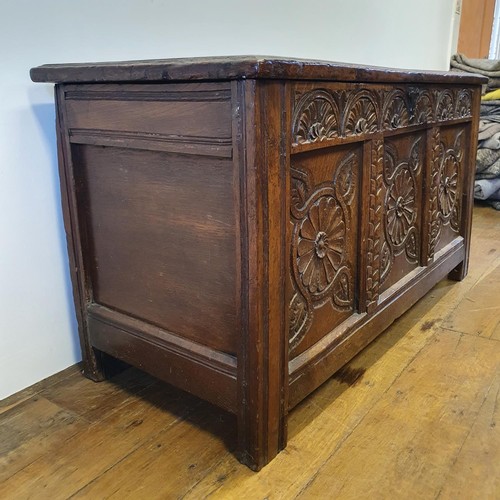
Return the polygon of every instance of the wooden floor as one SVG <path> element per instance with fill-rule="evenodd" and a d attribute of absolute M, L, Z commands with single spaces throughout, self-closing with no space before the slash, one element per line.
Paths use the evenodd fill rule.
<path fill-rule="evenodd" d="M 470 275 L 461 284 L 444 280 L 352 362 L 290 413 L 288 448 L 257 475 L 238 463 L 231 452 L 235 445 L 235 421 L 232 416 L 132 369 L 98 385 L 83 378 L 75 367 L 0 402 L 0 499 L 120 498 L 149 499 L 159 498 L 300 499 L 321 498 L 500 499 L 500 213 L 482 205 L 475 208 Z"/>

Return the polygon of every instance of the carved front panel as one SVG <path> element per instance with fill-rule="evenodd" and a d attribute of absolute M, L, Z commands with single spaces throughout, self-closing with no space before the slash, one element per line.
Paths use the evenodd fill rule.
<path fill-rule="evenodd" d="M 472 89 L 431 85 L 404 85 L 400 86 L 326 83 L 296 83 L 293 87 L 291 178 L 291 246 L 289 307 L 291 356 L 299 354 L 340 325 L 357 310 L 357 286 L 363 284 L 361 311 L 373 312 L 379 303 L 380 295 L 423 264 L 458 235 L 461 218 L 462 164 L 472 108 Z M 363 270 L 357 270 L 358 258 L 363 264 Z M 366 190 L 363 194 L 357 192 L 362 183 Z M 349 187 L 343 196 L 342 183 Z"/>
<path fill-rule="evenodd" d="M 461 200 L 463 188 L 463 166 L 467 153 L 466 149 L 469 141 L 468 127 L 461 126 L 434 128 L 431 135 L 432 139 L 429 188 L 427 193 L 429 205 L 429 220 L 428 225 L 429 241 L 427 251 L 428 258 L 432 259 L 437 251 L 444 247 L 459 235 L 461 216 Z"/>
<path fill-rule="evenodd" d="M 382 214 L 382 241 L 380 249 L 380 291 L 385 290 L 419 265 L 421 240 L 421 215 L 422 175 L 425 159 L 425 133 L 417 133 L 388 138 L 384 139 L 381 179 L 383 209 Z"/>
<path fill-rule="evenodd" d="M 291 161 L 291 211 L 290 215 L 291 237 L 291 264 L 289 301 L 290 328 L 289 337 L 291 353 L 296 355 L 306 349 L 349 317 L 354 312 L 355 296 L 355 279 L 357 271 L 357 260 L 359 177 L 362 160 L 362 146 L 358 145 L 294 155 Z"/>

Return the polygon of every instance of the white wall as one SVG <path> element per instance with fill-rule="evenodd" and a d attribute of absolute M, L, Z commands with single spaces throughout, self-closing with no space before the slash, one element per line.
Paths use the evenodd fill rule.
<path fill-rule="evenodd" d="M 452 33 L 454 0 L 324 0 L 320 2 L 273 0 L 0 0 L 0 380 L 0 399 L 9 395 L 80 360 L 68 272 L 57 177 L 52 86 L 30 83 L 29 68 L 43 63 L 175 57 L 205 55 L 261 54 L 315 58 L 409 68 L 447 69 Z"/>

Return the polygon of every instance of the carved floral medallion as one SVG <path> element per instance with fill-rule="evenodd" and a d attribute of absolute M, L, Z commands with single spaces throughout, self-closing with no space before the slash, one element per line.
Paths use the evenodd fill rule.
<path fill-rule="evenodd" d="M 359 169 L 359 156 L 350 152 L 337 163 L 334 176 L 330 181 L 311 186 L 308 170 L 295 165 L 291 170 L 291 221 L 293 225 L 291 248 L 291 280 L 293 288 L 292 298 L 289 305 L 289 340 L 291 349 L 297 346 L 307 333 L 311 325 L 315 310 L 329 302 L 334 309 L 341 311 L 352 308 L 353 300 L 353 273 L 347 257 L 347 244 L 350 225 L 349 205 L 354 195 L 355 187 L 353 173 Z"/>
<path fill-rule="evenodd" d="M 344 250 L 346 229 L 341 207 L 333 197 L 322 196 L 312 205 L 300 226 L 298 237 L 297 254 L 297 266 L 302 283 L 312 295 L 322 293 L 332 284 L 341 262 Z"/>
<path fill-rule="evenodd" d="M 414 180 L 408 168 L 402 168 L 395 176 L 388 192 L 387 201 L 387 228 L 389 236 L 393 245 L 398 246 L 402 244 L 407 236 L 416 219 L 416 207 L 415 192 L 416 190 Z"/>
<path fill-rule="evenodd" d="M 441 213 L 443 217 L 447 217 L 451 214 L 456 202 L 457 195 L 458 175 L 459 164 L 455 154 L 448 153 L 445 157 L 440 170 L 439 181 L 438 202 Z"/>
<path fill-rule="evenodd" d="M 338 136 L 338 113 L 337 106 L 332 96 L 327 91 L 318 90 L 307 94 L 299 101 L 294 118 L 294 143 L 299 144 L 310 143 Z"/>
<path fill-rule="evenodd" d="M 439 129 L 435 129 L 432 135 L 432 142 L 431 181 L 429 189 L 429 202 L 430 210 L 429 223 L 428 259 L 432 259 L 439 241 L 443 225 L 449 224 L 452 230 L 457 233 L 460 231 L 460 207 L 459 182 L 461 163 L 464 155 L 463 130 L 457 133 L 452 147 L 447 147 L 441 136 Z"/>
<path fill-rule="evenodd" d="M 407 261 L 412 264 L 418 261 L 419 247 L 417 220 L 418 201 L 417 196 L 417 177 L 423 166 L 424 145 L 422 137 L 416 137 L 411 144 L 409 154 L 400 158 L 400 152 L 395 144 L 388 141 L 384 143 L 384 155 L 383 178 L 385 186 L 385 211 L 384 222 L 385 236 L 381 245 L 380 256 L 380 282 L 382 283 L 388 278 L 396 257 L 404 252 Z"/>

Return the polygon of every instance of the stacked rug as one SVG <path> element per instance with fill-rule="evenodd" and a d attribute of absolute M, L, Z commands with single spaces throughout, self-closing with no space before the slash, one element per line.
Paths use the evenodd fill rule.
<path fill-rule="evenodd" d="M 452 69 L 481 74 L 488 77 L 487 92 L 482 98 L 480 116 L 474 195 L 476 199 L 484 200 L 500 211 L 500 60 L 472 59 L 456 53 L 451 59 L 451 65 Z"/>

